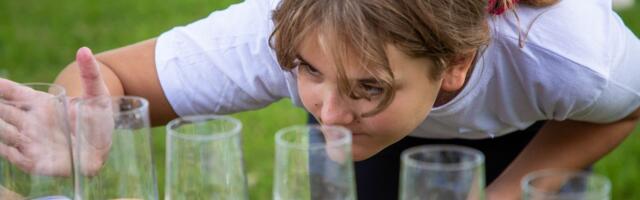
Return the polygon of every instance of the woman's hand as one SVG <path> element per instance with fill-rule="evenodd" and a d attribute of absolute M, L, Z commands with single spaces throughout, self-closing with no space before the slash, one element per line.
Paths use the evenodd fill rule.
<path fill-rule="evenodd" d="M 66 116 L 65 104 L 66 98 L 62 89 L 55 95 L 33 89 L 4 79 L 0 79 L 0 93 L 3 97 L 0 101 L 0 155 L 19 168 L 25 171 L 45 175 L 68 175 L 71 171 L 71 154 L 68 140 L 69 128 Z"/>
<path fill-rule="evenodd" d="M 76 107 L 77 98 L 70 101 L 66 112 L 63 108 L 67 97 L 57 97 L 51 94 L 34 90 L 30 88 L 5 79 L 0 79 L 0 156 L 22 170 L 32 174 L 56 176 L 68 176 L 72 171 L 69 138 L 74 149 L 77 144 L 78 134 L 73 132 L 77 115 Z M 92 148 L 83 148 L 83 168 L 84 173 L 91 173 L 99 170 L 107 155 L 110 147 L 112 126 L 108 126 L 112 119 L 109 114 L 94 116 L 99 119 L 92 120 L 102 130 L 95 130 L 83 136 L 83 147 L 87 145 Z M 90 50 L 82 47 L 78 52 L 76 58 L 80 71 L 84 91 L 82 99 L 108 95 L 109 94 L 98 70 L 98 64 Z M 68 110 L 69 120 L 65 117 Z"/>

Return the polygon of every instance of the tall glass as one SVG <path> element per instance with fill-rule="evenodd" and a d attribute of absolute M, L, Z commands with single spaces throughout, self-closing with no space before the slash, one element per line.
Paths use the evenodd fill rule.
<path fill-rule="evenodd" d="M 57 199 L 72 199 L 74 186 L 72 155 L 70 141 L 70 128 L 67 113 L 66 97 L 64 88 L 58 85 L 41 83 L 27 83 L 10 90 L 6 90 L 6 86 L 16 84 L 6 81 L 0 91 L 0 199 L 6 200 L 21 199 L 36 199 L 40 198 Z"/>
<path fill-rule="evenodd" d="M 607 177 L 589 172 L 567 170 L 555 169 L 548 169 L 529 173 L 522 181 L 523 199 L 528 200 L 606 200 L 610 199 L 611 183 Z"/>
<path fill-rule="evenodd" d="M 351 145 L 351 132 L 346 128 L 334 126 L 322 126 L 302 125 L 281 129 L 276 134 L 276 153 L 273 197 L 276 200 L 289 200 L 293 199 L 300 200 L 310 199 L 317 200 L 356 200 Z"/>
<path fill-rule="evenodd" d="M 424 145 L 405 150 L 401 155 L 402 163 L 400 182 L 400 199 L 405 200 L 467 200 L 484 199 L 484 156 L 480 151 L 470 148 L 452 145 Z"/>
<path fill-rule="evenodd" d="M 154 200 L 158 199 L 156 179 L 151 150 L 151 136 L 149 119 L 148 104 L 147 100 L 139 97 L 126 96 L 122 97 L 112 97 L 105 96 L 82 100 L 78 105 L 77 128 L 77 149 L 76 153 L 77 167 L 76 174 L 79 184 L 78 199 L 94 200 L 115 199 L 139 199 Z"/>
<path fill-rule="evenodd" d="M 233 200 L 249 199 L 243 163 L 241 132 L 242 126 L 239 120 L 226 116 L 204 115 L 184 117 L 173 120 L 166 126 L 167 132 L 166 172 L 165 199 L 172 200 L 210 199 Z"/>

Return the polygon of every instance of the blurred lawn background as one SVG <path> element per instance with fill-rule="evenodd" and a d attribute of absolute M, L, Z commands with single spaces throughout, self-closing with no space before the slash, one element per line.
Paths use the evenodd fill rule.
<path fill-rule="evenodd" d="M 155 37 L 177 25 L 183 25 L 206 16 L 212 11 L 224 8 L 239 0 L 164 0 L 160 1 L 144 0 L 111 0 L 107 1 L 91 0 L 0 0 L 0 74 L 7 73 L 10 78 L 19 82 L 52 82 L 59 71 L 74 59 L 75 51 L 82 46 L 91 47 L 96 53 Z M 303 110 L 294 107 L 286 100 L 274 104 L 262 110 L 235 114 L 245 124 L 243 133 L 245 161 L 251 199 L 270 199 L 273 168 L 274 132 L 280 128 L 290 125 L 303 123 L 307 120 Z M 640 199 L 638 188 L 640 184 L 640 129 L 637 129 L 619 148 L 597 163 L 594 170 L 611 178 L 613 183 L 613 199 Z M 163 127 L 153 129 L 154 158 L 157 168 L 160 196 L 164 196 L 164 156 L 165 136 Z M 636 33 L 640 33 L 640 1 L 634 7 L 620 12 L 625 21 Z"/>

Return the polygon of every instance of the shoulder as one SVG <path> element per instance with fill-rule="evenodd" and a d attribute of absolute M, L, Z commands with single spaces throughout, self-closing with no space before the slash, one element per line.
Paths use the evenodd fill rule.
<path fill-rule="evenodd" d="M 223 61 L 227 58 L 241 58 L 245 60 L 253 56 L 257 56 L 261 58 L 271 59 L 273 56 L 269 46 L 268 39 L 273 28 L 271 17 L 272 10 L 277 6 L 279 0 L 246 0 L 246 1 L 232 5 L 223 10 L 214 11 L 206 17 L 183 26 L 178 26 L 160 35 L 156 49 L 156 59 L 158 59 L 160 64 L 177 57 L 187 58 L 196 57 L 216 58 L 217 61 Z"/>
<path fill-rule="evenodd" d="M 207 36 L 211 38 L 252 36 L 253 37 L 258 36 L 267 37 L 273 26 L 271 19 L 271 14 L 277 5 L 279 1 L 275 0 L 248 0 L 243 2 L 231 5 L 225 9 L 212 12 L 211 14 L 204 18 L 184 26 L 175 27 L 174 30 L 183 31 L 187 31 L 192 34 L 208 34 Z"/>
<path fill-rule="evenodd" d="M 491 48 L 495 52 L 487 52 L 496 64 L 495 70 L 502 74 L 501 78 L 510 80 L 503 83 L 516 84 L 524 90 L 527 96 L 547 119 L 574 119 L 602 122 L 618 118 L 629 109 L 639 105 L 640 81 L 629 77 L 633 74 L 640 73 L 640 59 L 630 56 L 640 52 L 640 44 L 637 39 L 611 9 L 611 3 L 607 1 L 583 0 L 565 0 L 554 6 L 539 9 L 523 6 L 518 9 L 517 16 L 512 13 L 492 19 L 491 23 L 494 36 Z"/>
<path fill-rule="evenodd" d="M 546 119 L 566 119 L 575 113 L 587 108 L 601 95 L 608 82 L 611 69 L 609 64 L 610 60 L 611 41 L 609 28 L 610 6 L 605 5 L 604 1 L 586 0 L 564 0 L 553 6 L 542 8 L 537 8 L 521 5 L 515 12 L 510 12 L 500 16 L 490 18 L 493 40 L 487 53 L 494 64 L 498 78 L 503 80 L 502 85 L 510 84 L 523 92 L 514 92 L 525 95 L 541 116 Z"/>
<path fill-rule="evenodd" d="M 278 1 L 260 0 L 247 0 L 222 10 L 213 12 L 205 18 L 184 26 L 176 27 L 164 33 L 158 38 L 155 51 L 155 58 L 158 75 L 165 94 L 176 111 L 180 115 L 205 112 L 212 113 L 226 113 L 258 108 L 285 97 L 294 97 L 297 93 L 292 89 L 295 83 L 294 79 L 289 73 L 281 69 L 269 44 L 269 37 L 273 27 L 271 20 L 271 13 Z"/>
<path fill-rule="evenodd" d="M 483 56 L 486 65 L 491 71 L 489 92 L 508 99 L 520 99 L 520 101 L 512 102 L 514 106 L 526 106 L 541 119 L 566 119 L 573 113 L 590 106 L 601 93 L 608 82 L 608 78 L 597 72 L 581 64 L 572 61 L 563 56 L 536 45 L 531 45 L 521 48 L 516 44 L 498 41 L 494 41 L 489 47 Z"/>
<path fill-rule="evenodd" d="M 612 60 L 612 53 L 619 45 L 615 42 L 619 34 L 617 30 L 625 29 L 624 24 L 620 23 L 617 16 L 611 9 L 611 2 L 598 0 L 563 0 L 555 5 L 542 8 L 535 8 L 522 5 L 517 9 L 516 14 L 510 13 L 491 19 L 494 36 L 495 40 L 516 40 L 515 44 L 527 46 L 535 46 L 541 51 L 545 51 L 562 57 L 569 61 L 588 68 L 604 76 L 608 76 L 608 67 Z"/>

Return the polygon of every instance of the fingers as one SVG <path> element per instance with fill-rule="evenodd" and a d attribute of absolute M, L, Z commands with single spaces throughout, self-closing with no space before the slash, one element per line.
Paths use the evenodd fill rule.
<path fill-rule="evenodd" d="M 26 114 L 21 110 L 13 106 L 0 103 L 0 142 L 10 146 L 18 147 L 29 142 L 29 140 L 24 135 L 19 133 L 18 127 L 20 127 L 26 118 Z"/>
<path fill-rule="evenodd" d="M 0 120 L 14 126 L 17 126 L 24 122 L 25 119 L 26 121 L 26 115 L 23 110 L 19 109 L 21 108 L 15 107 L 18 105 L 10 105 L 0 102 Z"/>
<path fill-rule="evenodd" d="M 108 91 L 99 71 L 100 67 L 98 63 L 90 49 L 86 47 L 83 47 L 78 50 L 76 57 L 76 61 L 79 67 L 84 91 L 84 97 L 93 97 L 105 95 L 108 95 Z"/>
<path fill-rule="evenodd" d="M 28 94 L 32 91 L 31 89 L 20 84 L 6 79 L 0 78 L 0 100 L 6 100 L 10 101 L 15 100 L 20 100 L 28 98 Z"/>
<path fill-rule="evenodd" d="M 18 129 L 14 126 L 5 122 L 4 121 L 0 119 L 0 143 L 11 146 L 15 147 L 19 147 L 29 142 L 27 138 L 23 135 L 19 133 Z"/>
<path fill-rule="evenodd" d="M 28 172 L 30 172 L 33 168 L 33 164 L 28 161 L 30 160 L 25 157 L 15 148 L 2 143 L 0 143 L 0 157 L 1 157 L 7 160 L 12 164 Z"/>

